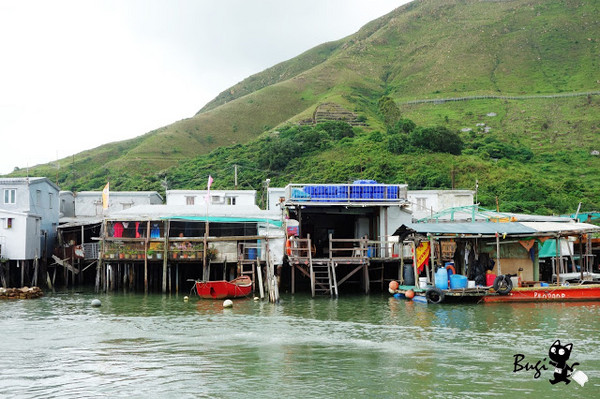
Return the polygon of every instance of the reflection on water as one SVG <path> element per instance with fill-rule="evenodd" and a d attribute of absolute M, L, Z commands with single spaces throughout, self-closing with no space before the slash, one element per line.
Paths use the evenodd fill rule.
<path fill-rule="evenodd" d="M 280 305 L 250 299 L 236 300 L 233 309 L 224 309 L 221 301 L 191 299 L 187 303 L 179 296 L 120 294 L 100 295 L 102 307 L 91 308 L 92 293 L 62 293 L 36 300 L 0 302 L 1 351 L 0 362 L 0 398 L 165 397 L 399 397 L 444 397 L 519 396 L 523 395 L 548 396 L 560 392 L 561 397 L 592 397 L 600 391 L 600 303 L 551 304 L 428 305 L 395 299 L 385 295 L 343 297 L 335 300 L 298 295 L 284 296 Z M 534 380 L 532 372 L 513 372 L 514 354 L 521 353 L 534 362 L 545 357 L 555 339 L 574 343 L 570 363 L 577 361 L 590 380 L 583 388 L 576 384 L 553 386 L 548 382 L 551 371 Z"/>

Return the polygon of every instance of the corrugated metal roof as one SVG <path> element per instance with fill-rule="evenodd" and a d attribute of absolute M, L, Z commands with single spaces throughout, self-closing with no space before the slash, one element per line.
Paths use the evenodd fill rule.
<path fill-rule="evenodd" d="M 580 232 L 578 233 L 596 232 L 600 231 L 600 227 L 590 224 L 586 223 L 568 222 L 564 223 L 556 222 L 521 222 L 521 224 L 525 226 L 533 229 L 540 233 L 543 232 L 553 233 L 564 232 Z"/>
<path fill-rule="evenodd" d="M 486 222 L 428 223 L 411 223 L 404 225 L 408 228 L 420 234 L 454 234 L 477 235 L 495 235 L 496 233 L 510 235 L 538 235 L 561 233 L 579 233 L 600 232 L 600 227 L 594 225 L 583 223 L 571 222 L 512 222 L 500 223 Z"/>
<path fill-rule="evenodd" d="M 473 223 L 467 222 L 459 223 L 410 223 L 405 226 L 422 234 L 449 234 L 488 235 L 495 235 L 496 233 L 505 234 L 533 234 L 538 231 L 521 223 L 511 222 L 505 223 L 477 222 Z"/>

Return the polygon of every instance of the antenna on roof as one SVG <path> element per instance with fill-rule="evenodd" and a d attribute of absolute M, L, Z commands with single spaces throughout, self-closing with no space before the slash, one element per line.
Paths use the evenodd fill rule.
<path fill-rule="evenodd" d="M 161 183 L 160 183 L 162 187 L 166 190 L 168 189 L 168 181 L 166 175 L 165 177 L 162 181 L 161 179 Z"/>

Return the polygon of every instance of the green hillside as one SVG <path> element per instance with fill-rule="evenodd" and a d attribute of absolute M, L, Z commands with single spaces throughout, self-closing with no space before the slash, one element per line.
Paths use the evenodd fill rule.
<path fill-rule="evenodd" d="M 496 207 L 496 197 L 502 210 L 549 212 L 573 211 L 581 201 L 585 210 L 598 209 L 600 183 L 596 177 L 600 161 L 591 151 L 599 150 L 600 119 L 600 59 L 600 1 L 548 0 L 481 1 L 477 0 L 423 0 L 410 3 L 364 26 L 359 32 L 335 42 L 326 43 L 250 77 L 223 92 L 192 117 L 161 128 L 129 141 L 108 144 L 61 160 L 58 172 L 53 164 L 30 168 L 30 173 L 57 178 L 63 190 L 101 189 L 108 178 L 115 189 L 161 189 L 160 180 L 166 178 L 172 188 L 202 188 L 209 173 L 216 177 L 215 187 L 233 186 L 233 164 L 240 165 L 241 184 L 258 189 L 267 176 L 278 186 L 293 182 L 344 182 L 357 178 L 373 178 L 386 183 L 407 182 L 411 188 L 473 188 L 479 180 L 478 200 L 488 207 Z M 412 120 L 421 134 L 429 126 L 459 133 L 463 145 L 460 156 L 408 144 L 416 133 L 399 132 L 395 124 L 399 118 Z M 352 136 L 339 137 L 314 123 L 341 118 L 355 125 Z M 397 111 L 381 108 L 381 98 L 388 98 Z M 308 127 L 295 131 L 297 122 Z M 413 100 L 439 99 L 432 103 Z M 472 98 L 497 95 L 502 98 Z M 286 159 L 290 147 L 295 151 Z M 301 141 L 305 146 L 290 146 Z M 465 101 L 446 101 L 461 98 Z"/>

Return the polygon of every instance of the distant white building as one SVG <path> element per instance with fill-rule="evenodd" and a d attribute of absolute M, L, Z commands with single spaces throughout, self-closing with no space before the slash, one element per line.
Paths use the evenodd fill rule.
<path fill-rule="evenodd" d="M 244 207 L 256 205 L 256 190 L 210 190 L 210 192 L 209 205 L 224 206 L 239 206 Z M 166 205 L 178 205 L 197 206 L 202 207 L 207 205 L 207 195 L 209 195 L 209 191 L 205 190 L 166 190 Z"/>
<path fill-rule="evenodd" d="M 75 196 L 73 192 L 69 191 L 60 191 L 59 195 L 60 199 L 60 217 L 75 217 Z"/>
<path fill-rule="evenodd" d="M 278 187 L 269 187 L 268 190 L 268 210 L 281 210 L 286 199 L 285 194 L 286 196 L 286 191 L 285 187 L 280 188 Z"/>
<path fill-rule="evenodd" d="M 56 231 L 59 220 L 59 188 L 46 177 L 33 177 L 31 178 L 0 178 L 0 257 L 12 260 L 31 260 L 37 258 L 50 257 L 56 237 Z"/>
<path fill-rule="evenodd" d="M 408 190 L 407 195 L 413 215 L 413 220 L 421 219 L 429 216 L 442 210 L 449 208 L 474 205 L 474 190 Z"/>
<path fill-rule="evenodd" d="M 163 203 L 163 198 L 157 191 L 142 191 L 138 192 L 130 191 L 110 191 L 109 196 L 109 204 L 107 210 L 103 210 L 102 195 L 102 191 L 83 191 L 74 194 L 70 194 L 74 196 L 74 209 L 76 218 L 89 217 L 99 217 L 140 205 L 157 205 Z M 71 197 L 68 192 L 63 191 L 60 198 L 68 201 Z"/>

